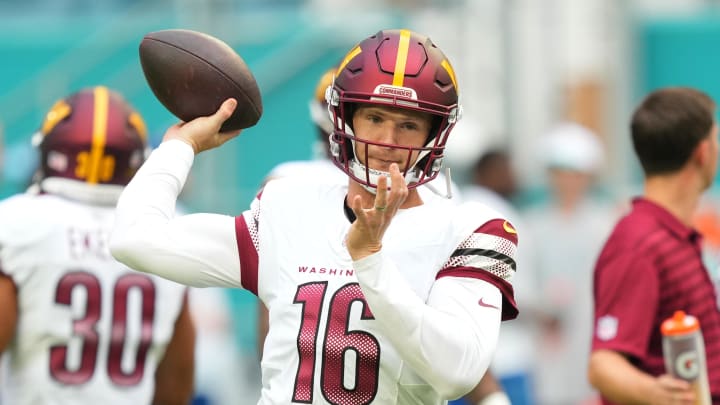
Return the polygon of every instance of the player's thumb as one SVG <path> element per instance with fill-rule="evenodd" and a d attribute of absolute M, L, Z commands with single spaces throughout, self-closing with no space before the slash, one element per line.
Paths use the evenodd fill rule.
<path fill-rule="evenodd" d="M 216 124 L 217 124 L 218 128 L 228 119 L 229 119 L 237 107 L 237 103 L 236 99 L 232 98 L 228 98 L 222 103 L 220 107 L 213 116 Z"/>

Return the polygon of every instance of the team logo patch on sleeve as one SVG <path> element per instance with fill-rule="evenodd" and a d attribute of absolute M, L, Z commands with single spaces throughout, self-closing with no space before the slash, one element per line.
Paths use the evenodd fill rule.
<path fill-rule="evenodd" d="M 618 318 L 610 315 L 606 315 L 598 318 L 596 328 L 596 335 L 598 339 L 604 341 L 608 341 L 613 339 L 617 336 L 618 326 Z"/>
<path fill-rule="evenodd" d="M 517 234 L 517 232 L 513 226 L 507 221 L 504 221 L 503 224 L 503 228 L 507 233 L 512 234 Z"/>

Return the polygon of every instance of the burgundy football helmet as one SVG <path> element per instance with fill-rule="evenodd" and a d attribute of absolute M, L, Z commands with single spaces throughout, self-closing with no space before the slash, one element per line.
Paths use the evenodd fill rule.
<path fill-rule="evenodd" d="M 331 137 L 331 154 L 334 163 L 352 178 L 374 192 L 379 177 L 388 173 L 368 168 L 357 159 L 356 149 L 373 145 L 388 146 L 407 151 L 409 157 L 418 152 L 418 158 L 402 169 L 408 188 L 414 188 L 435 178 L 442 167 L 443 154 L 449 134 L 461 115 L 457 82 L 453 68 L 444 53 L 426 36 L 407 30 L 383 30 L 362 41 L 347 54 L 338 68 L 334 82 L 327 90 L 326 96 L 333 118 L 334 131 Z M 390 145 L 372 142 L 355 137 L 352 128 L 352 116 L 358 103 L 364 103 L 409 109 L 432 114 L 434 118 L 431 131 L 424 147 L 416 148 L 403 145 Z"/>
<path fill-rule="evenodd" d="M 120 94 L 105 87 L 99 86 L 82 90 L 56 102 L 47 114 L 40 129 L 35 142 L 40 151 L 40 178 L 63 178 L 81 181 L 90 184 L 103 184 L 126 185 L 144 161 L 147 144 L 147 129 L 141 116 L 125 100 Z"/>

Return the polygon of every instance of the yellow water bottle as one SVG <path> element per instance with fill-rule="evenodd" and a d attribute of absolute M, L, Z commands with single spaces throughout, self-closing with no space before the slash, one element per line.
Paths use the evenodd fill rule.
<path fill-rule="evenodd" d="M 696 405 L 712 405 L 708 380 L 704 342 L 699 323 L 696 317 L 687 314 L 679 309 L 671 318 L 666 319 L 661 326 L 663 353 L 666 371 L 673 377 L 687 381 L 691 384 L 696 394 Z"/>

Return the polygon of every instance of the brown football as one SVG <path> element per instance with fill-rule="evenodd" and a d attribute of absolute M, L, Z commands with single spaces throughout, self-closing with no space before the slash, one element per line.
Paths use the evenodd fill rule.
<path fill-rule="evenodd" d="M 172 113 L 183 121 L 189 121 L 197 117 L 212 115 L 226 98 L 235 98 L 238 104 L 234 114 L 223 124 L 221 131 L 227 131 L 247 128 L 256 124 L 262 115 L 262 99 L 256 80 L 245 62 L 236 51 L 224 42 L 210 35 L 196 31 L 180 29 L 169 29 L 149 33 L 144 36 L 139 47 L 140 62 L 147 82 L 157 99 Z"/>

